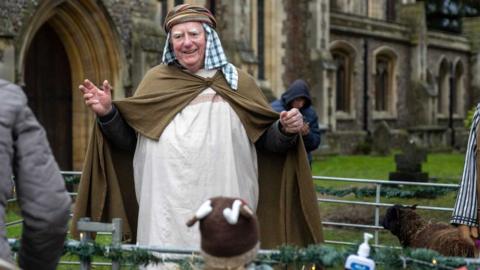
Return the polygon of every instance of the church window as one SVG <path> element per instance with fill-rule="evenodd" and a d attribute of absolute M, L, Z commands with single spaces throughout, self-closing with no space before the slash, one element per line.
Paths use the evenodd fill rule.
<path fill-rule="evenodd" d="M 396 1 L 398 0 L 386 0 L 386 20 L 391 22 L 394 21 L 395 21 L 396 15 Z"/>
<path fill-rule="evenodd" d="M 335 75 L 336 86 L 335 84 L 336 102 L 336 111 L 342 111 L 350 114 L 351 102 L 350 98 L 351 94 L 351 79 L 352 67 L 351 59 L 345 51 L 337 50 L 332 52 L 333 58 L 337 68 Z"/>
<path fill-rule="evenodd" d="M 438 81 L 437 85 L 438 85 L 437 107 L 437 111 L 439 115 L 447 116 L 449 110 L 448 106 L 449 92 L 449 75 L 450 77 L 449 67 L 450 65 L 445 59 L 441 62 L 438 74 Z"/>
<path fill-rule="evenodd" d="M 453 113 L 460 116 L 463 116 L 463 105 L 464 107 L 463 97 L 465 89 L 464 88 L 464 70 L 462 62 L 459 61 L 456 65 L 455 70 L 455 87 L 451 90 L 453 90 L 452 97 Z"/>
<path fill-rule="evenodd" d="M 378 56 L 376 60 L 375 88 L 375 111 L 388 111 L 388 97 L 391 91 L 391 84 L 390 80 L 391 76 L 391 60 L 384 56 Z"/>
<path fill-rule="evenodd" d="M 373 76 L 372 75 L 371 91 L 373 111 L 373 118 L 378 119 L 395 118 L 397 113 L 396 105 L 397 99 L 397 84 L 396 80 L 397 72 L 397 55 L 393 49 L 383 46 L 373 52 L 372 70 Z"/>
<path fill-rule="evenodd" d="M 159 25 L 163 27 L 163 24 L 166 16 L 167 10 L 167 0 L 158 0 L 156 4 L 155 22 Z"/>

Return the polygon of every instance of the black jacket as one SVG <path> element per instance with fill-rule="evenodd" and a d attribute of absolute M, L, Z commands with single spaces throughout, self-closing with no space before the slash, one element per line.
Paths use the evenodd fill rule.
<path fill-rule="evenodd" d="M 311 97 L 309 93 L 308 87 L 305 81 L 301 80 L 295 80 L 289 87 L 286 92 L 282 94 L 281 98 L 272 102 L 271 105 L 275 111 L 280 112 L 285 110 L 289 110 L 292 108 L 291 103 L 295 98 L 301 97 L 305 98 L 306 102 L 304 106 L 300 110 L 304 118 L 304 121 L 308 123 L 310 127 L 310 131 L 307 135 L 303 136 L 303 139 L 310 163 L 312 159 L 310 152 L 318 148 L 321 141 L 317 115 L 314 109 L 311 105 Z"/>

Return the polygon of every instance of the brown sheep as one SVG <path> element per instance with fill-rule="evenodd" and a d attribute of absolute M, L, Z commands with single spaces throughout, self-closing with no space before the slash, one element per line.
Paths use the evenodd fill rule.
<path fill-rule="evenodd" d="M 388 208 L 384 217 L 381 225 L 397 237 L 403 247 L 416 248 L 424 248 L 434 250 L 445 256 L 471 257 L 475 257 L 478 253 L 473 240 L 461 237 L 458 229 L 454 226 L 442 223 L 427 221 L 415 212 L 416 205 L 409 207 L 399 205 L 395 205 Z"/>

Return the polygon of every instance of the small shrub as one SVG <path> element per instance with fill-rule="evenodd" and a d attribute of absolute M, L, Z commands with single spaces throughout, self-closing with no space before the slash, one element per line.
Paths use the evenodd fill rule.
<path fill-rule="evenodd" d="M 470 130 L 472 124 L 473 118 L 473 116 L 476 110 L 476 106 L 474 106 L 468 111 L 466 116 L 464 120 L 464 125 L 467 130 Z"/>
<path fill-rule="evenodd" d="M 370 136 L 368 136 L 364 141 L 359 143 L 356 147 L 354 151 L 354 154 L 367 155 L 371 154 L 373 148 L 372 145 L 372 140 Z"/>

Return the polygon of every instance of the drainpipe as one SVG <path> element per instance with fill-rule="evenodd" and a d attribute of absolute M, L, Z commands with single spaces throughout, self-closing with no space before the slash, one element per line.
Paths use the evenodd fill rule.
<path fill-rule="evenodd" d="M 265 5 L 264 0 L 259 0 L 257 1 L 258 11 L 257 17 L 258 23 L 257 42 L 257 46 L 258 52 L 257 50 L 258 58 L 258 79 L 261 80 L 265 80 L 265 53 L 264 49 L 265 39 L 264 35 L 265 31 L 265 24 L 264 15 Z"/>

